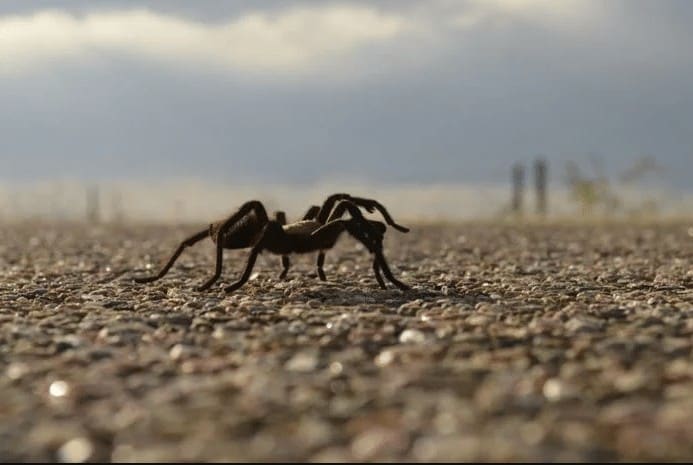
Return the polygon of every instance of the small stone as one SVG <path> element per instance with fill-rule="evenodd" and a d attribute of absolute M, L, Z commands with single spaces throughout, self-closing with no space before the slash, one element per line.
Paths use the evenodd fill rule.
<path fill-rule="evenodd" d="M 554 378 L 545 381 L 542 392 L 548 401 L 554 402 L 558 401 L 565 397 L 566 391 L 565 385 L 561 380 Z"/>
<path fill-rule="evenodd" d="M 390 364 L 394 361 L 395 357 L 393 351 L 388 349 L 383 351 L 375 357 L 374 362 L 377 366 L 382 367 L 386 366 Z"/>
<path fill-rule="evenodd" d="M 290 371 L 303 372 L 310 372 L 315 370 L 318 364 L 318 358 L 316 354 L 312 352 L 300 352 L 292 357 L 285 365 L 285 369 Z"/>
<path fill-rule="evenodd" d="M 407 329 L 402 332 L 399 337 L 400 343 L 405 344 L 423 344 L 426 340 L 426 335 L 421 331 L 414 329 Z"/>
<path fill-rule="evenodd" d="M 194 349 L 190 346 L 182 344 L 176 344 L 169 350 L 169 355 L 172 360 L 180 360 L 184 358 L 188 358 L 194 353 Z"/>
<path fill-rule="evenodd" d="M 77 437 L 68 441 L 59 448 L 57 454 L 58 461 L 65 463 L 82 463 L 87 461 L 92 456 L 94 448 L 90 440 L 84 437 Z"/>
<path fill-rule="evenodd" d="M 565 325 L 566 329 L 572 333 L 587 332 L 593 332 L 600 331 L 603 325 L 600 321 L 592 318 L 580 317 L 572 317 Z"/>
<path fill-rule="evenodd" d="M 330 364 L 329 369 L 330 373 L 335 376 L 341 374 L 343 370 L 343 365 L 339 362 L 334 362 Z"/>
<path fill-rule="evenodd" d="M 58 380 L 51 383 L 49 387 L 49 394 L 53 397 L 60 398 L 64 397 L 68 395 L 70 391 L 70 386 L 66 381 Z"/>
<path fill-rule="evenodd" d="M 26 363 L 17 362 L 9 365 L 6 370 L 6 375 L 9 379 L 13 380 L 17 380 L 21 378 L 29 372 L 29 367 Z"/>

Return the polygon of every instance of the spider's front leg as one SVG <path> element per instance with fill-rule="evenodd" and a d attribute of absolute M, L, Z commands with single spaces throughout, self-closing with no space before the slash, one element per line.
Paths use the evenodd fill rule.
<path fill-rule="evenodd" d="M 318 209 L 316 219 L 323 224 L 333 219 L 340 218 L 346 210 L 340 208 L 339 202 L 348 201 L 362 208 L 365 208 L 370 214 L 377 210 L 381 213 L 387 224 L 404 233 L 409 232 L 409 229 L 396 223 L 391 216 L 385 207 L 376 200 L 352 196 L 344 193 L 334 194 L 328 197 L 321 208 Z"/>
<path fill-rule="evenodd" d="M 410 290 L 409 286 L 395 278 L 388 265 L 383 253 L 383 242 L 381 238 L 372 242 L 359 225 L 351 223 L 348 229 L 351 235 L 364 244 L 374 256 L 373 269 L 377 282 L 382 289 L 386 289 L 385 283 L 380 273 L 381 269 L 388 280 L 401 290 Z"/>
<path fill-rule="evenodd" d="M 396 223 L 390 215 L 386 208 L 376 200 L 355 197 L 351 197 L 350 201 L 361 207 L 366 208 L 369 212 L 373 212 L 376 208 L 381 214 L 387 223 L 399 231 L 405 233 L 409 232 L 409 228 L 407 228 Z"/>

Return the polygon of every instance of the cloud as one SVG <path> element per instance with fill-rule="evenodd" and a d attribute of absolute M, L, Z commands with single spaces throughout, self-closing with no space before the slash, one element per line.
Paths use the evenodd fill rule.
<path fill-rule="evenodd" d="M 179 64 L 197 63 L 220 66 L 238 71 L 257 72 L 302 73 L 368 45 L 393 39 L 410 29 L 411 25 L 406 18 L 362 5 L 333 5 L 315 8 L 296 8 L 276 13 L 256 12 L 248 13 L 223 23 L 209 24 L 145 10 L 102 12 L 86 14 L 80 17 L 57 11 L 41 11 L 31 15 L 0 17 L 0 73 L 19 73 L 58 61 L 80 59 L 111 53 L 120 53 Z"/>
<path fill-rule="evenodd" d="M 469 0 L 461 4 L 454 2 L 459 7 L 456 14 L 451 15 L 451 23 L 461 29 L 466 29 L 491 22 L 514 22 L 518 20 L 537 23 L 565 31 L 572 30 L 584 30 L 585 25 L 598 19 L 601 15 L 595 3 L 582 0 Z"/>

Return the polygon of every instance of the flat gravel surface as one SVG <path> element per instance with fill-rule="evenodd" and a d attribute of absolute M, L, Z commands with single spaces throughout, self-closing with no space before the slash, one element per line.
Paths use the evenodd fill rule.
<path fill-rule="evenodd" d="M 164 279 L 148 285 L 135 284 L 131 277 L 156 270 L 195 226 L 150 226 L 4 225 L 0 233 L 0 461 L 47 461 L 378 460 L 432 461 L 441 460 L 693 460 L 693 224 L 529 225 L 471 224 L 414 225 L 410 234 L 387 231 L 386 255 L 396 276 L 413 286 L 413 291 L 379 290 L 372 273 L 370 257 L 358 243 L 346 237 L 326 258 L 327 283 L 316 279 L 314 254 L 294 258 L 288 281 L 279 281 L 280 257 L 262 255 L 251 282 L 230 296 L 221 290 L 241 274 L 248 251 L 226 251 L 223 279 L 208 293 L 193 290 L 213 272 L 213 247 L 208 240 L 187 251 Z"/>

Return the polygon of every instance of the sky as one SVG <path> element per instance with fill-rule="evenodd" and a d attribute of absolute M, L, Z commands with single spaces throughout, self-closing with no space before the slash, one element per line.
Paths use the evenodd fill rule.
<path fill-rule="evenodd" d="M 682 0 L 525 0 L 241 1 L 4 0 L 0 4 L 0 181 L 18 182 L 58 178 L 86 180 L 141 180 L 190 178 L 231 183 L 309 183 L 344 180 L 393 184 L 506 183 L 513 162 L 529 164 L 539 155 L 548 160 L 553 182 L 560 183 L 568 161 L 573 160 L 588 173 L 596 165 L 614 177 L 645 156 L 654 157 L 661 169 L 654 175 L 659 183 L 676 189 L 693 189 L 693 27 L 693 2 Z"/>

